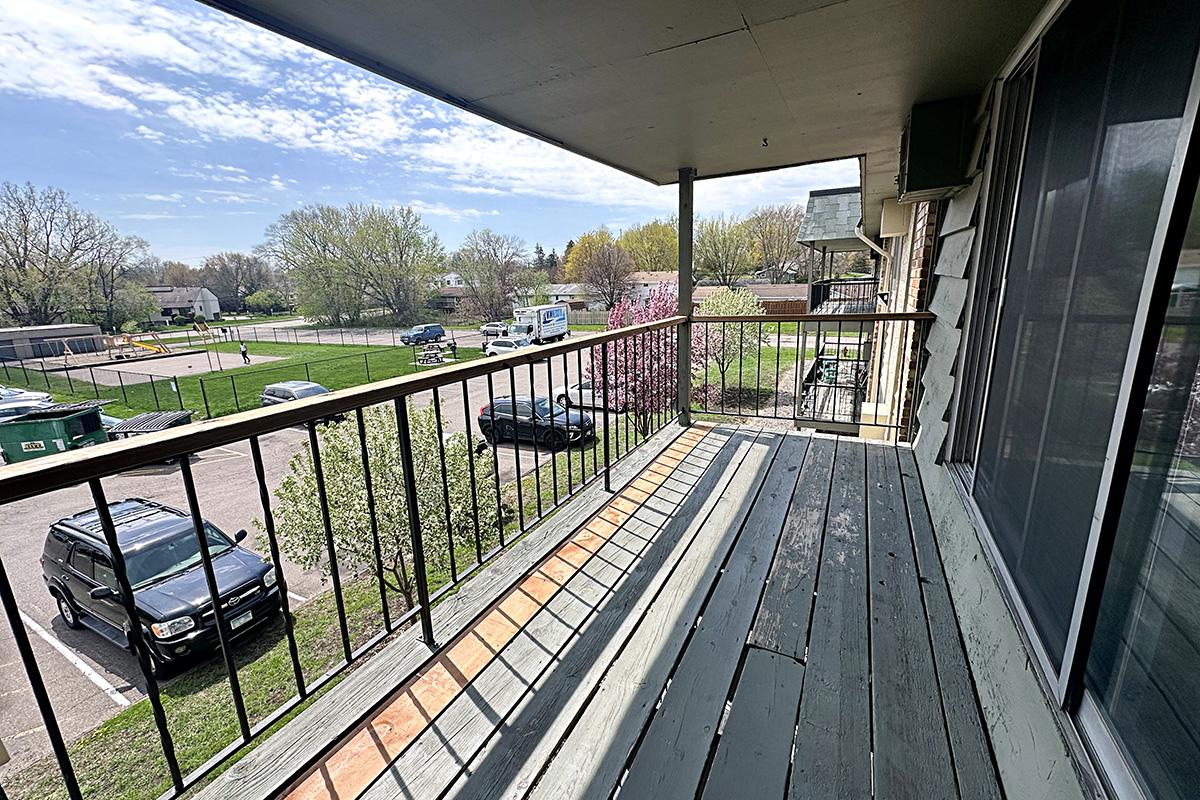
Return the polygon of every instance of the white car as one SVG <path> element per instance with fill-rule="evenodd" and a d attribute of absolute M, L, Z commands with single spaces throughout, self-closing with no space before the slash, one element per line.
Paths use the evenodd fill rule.
<path fill-rule="evenodd" d="M 11 420 L 35 410 L 55 405 L 54 401 L 34 398 L 19 397 L 0 402 L 0 422 Z"/>
<path fill-rule="evenodd" d="M 567 385 L 561 385 L 554 388 L 553 395 L 558 404 L 566 406 L 578 406 L 594 408 L 603 408 L 603 402 L 602 391 L 595 391 L 590 379 L 586 378 L 578 382 Z M 610 403 L 610 410 L 619 412 L 625 410 L 614 403 Z"/>
<path fill-rule="evenodd" d="M 44 392 L 27 390 L 15 387 L 10 387 L 0 386 L 0 402 L 6 402 L 18 400 L 51 400 L 51 394 Z"/>
<path fill-rule="evenodd" d="M 489 342 L 484 346 L 483 350 L 486 356 L 505 355 L 514 352 L 518 349 L 530 346 L 530 340 L 522 338 L 500 337 Z"/>
<path fill-rule="evenodd" d="M 488 322 L 480 326 L 479 331 L 483 336 L 494 336 L 496 337 L 507 336 L 508 332 L 508 327 L 506 323 L 500 322 Z"/>

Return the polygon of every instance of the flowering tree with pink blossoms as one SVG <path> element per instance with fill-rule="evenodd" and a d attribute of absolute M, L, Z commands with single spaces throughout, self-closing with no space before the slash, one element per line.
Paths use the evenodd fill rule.
<path fill-rule="evenodd" d="M 637 430 L 644 436 L 651 434 L 656 421 L 674 416 L 677 390 L 677 335 L 674 329 L 668 328 L 640 334 L 608 343 L 608 370 L 603 369 L 602 352 L 599 346 L 593 349 L 590 371 L 594 392 L 597 399 L 604 397 L 606 375 L 609 407 L 626 411 L 633 420 Z M 678 313 L 678 301 L 675 287 L 665 282 L 650 291 L 645 303 L 624 297 L 610 310 L 607 325 L 608 330 L 648 323 L 672 317 Z"/>

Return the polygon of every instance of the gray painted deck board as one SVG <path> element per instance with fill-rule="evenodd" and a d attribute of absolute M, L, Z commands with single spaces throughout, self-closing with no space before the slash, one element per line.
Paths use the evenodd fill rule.
<path fill-rule="evenodd" d="M 789 797 L 798 800 L 817 798 L 860 800 L 871 795 L 871 730 L 868 688 L 866 523 L 864 444 L 839 440 L 835 459 L 828 514 L 806 669 L 804 690 L 801 698 Z"/>
<path fill-rule="evenodd" d="M 752 644 L 803 660 L 806 646 L 821 543 L 824 532 L 836 440 L 822 437 L 813 437 L 781 536 L 750 639 Z"/>
<path fill-rule="evenodd" d="M 859 800 L 1001 799 L 989 747 L 911 450 L 856 440 L 718 427 L 688 454 L 666 486 L 656 490 L 569 581 L 363 796 L 361 800 L 512 800 L 534 798 L 609 800 L 620 785 L 620 797 L 641 800 L 840 798 Z"/>
<path fill-rule="evenodd" d="M 789 433 L 782 442 L 729 557 L 700 613 L 700 620 L 671 676 L 663 700 L 654 712 L 622 783 L 622 794 L 631 797 L 653 797 L 657 800 L 694 800 L 749 631 L 803 462 L 810 437 Z M 708 587 L 696 586 L 698 592 Z"/>
<path fill-rule="evenodd" d="M 923 605 L 897 459 L 893 449 L 870 446 L 867 450 L 868 560 L 870 580 L 870 642 L 872 673 L 871 689 L 874 730 L 875 797 L 884 800 L 919 797 L 934 800 L 954 800 L 958 796 L 925 613 Z"/>
<path fill-rule="evenodd" d="M 750 452 L 755 434 L 743 432 L 733 434 L 678 513 L 674 514 L 653 549 L 649 550 L 629 577 L 606 602 L 603 609 L 572 642 L 555 669 L 542 677 L 469 766 L 467 774 L 459 777 L 446 796 L 456 798 L 508 798 L 523 797 L 551 756 L 596 687 L 662 589 L 663 585 L 711 515 Z"/>
<path fill-rule="evenodd" d="M 752 443 L 748 454 L 695 538 L 604 679 L 529 796 L 535 798 L 606 800 L 614 790 L 624 765 L 657 701 L 704 600 L 704 588 L 710 585 L 750 510 L 750 501 L 763 481 L 780 442 L 779 435 Z"/>
<path fill-rule="evenodd" d="M 301 766 L 336 744 L 343 735 L 434 655 L 420 639 L 420 627 L 415 625 L 402 632 L 381 651 L 298 714 L 288 725 L 250 752 L 196 794 L 197 800 L 268 800 L 293 779 Z M 506 553 L 468 580 L 459 591 L 433 608 L 435 638 L 442 643 L 452 638 L 556 545 L 603 507 L 611 497 L 596 479 L 551 518 L 534 529 Z M 613 466 L 612 483 L 615 489 L 636 477 L 686 429 L 672 426 L 656 434 L 650 441 Z"/>
<path fill-rule="evenodd" d="M 461 694 L 361 797 L 366 800 L 403 796 L 423 798 L 439 796 L 459 775 L 498 728 L 502 730 L 507 719 L 526 692 L 548 669 L 553 669 L 574 636 L 662 532 L 659 527 L 645 522 L 645 506 L 616 530 L 604 544 L 530 622 L 473 681 L 468 691 Z M 689 453 L 684 462 L 700 465 L 712 464 L 711 449 Z M 669 523 L 669 518 L 652 511 L 650 515 L 660 526 Z M 694 494 L 701 481 L 693 478 L 688 495 Z M 715 470 L 698 475 L 718 476 Z"/>
<path fill-rule="evenodd" d="M 801 663 L 789 657 L 754 647 L 748 647 L 745 662 L 700 800 L 728 800 L 732 798 L 784 798 L 795 727 L 795 711 L 800 700 L 804 669 Z"/>
<path fill-rule="evenodd" d="M 960 794 L 965 799 L 998 800 L 1001 796 L 989 743 L 985 734 L 977 698 L 968 668 L 954 611 L 914 456 L 911 450 L 901 448 L 897 452 L 904 487 L 908 517 L 912 531 L 922 592 L 924 596 L 943 706 Z"/>

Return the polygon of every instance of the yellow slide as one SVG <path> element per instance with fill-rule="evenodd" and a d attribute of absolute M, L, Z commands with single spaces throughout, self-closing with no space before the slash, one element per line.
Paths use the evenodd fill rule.
<path fill-rule="evenodd" d="M 160 344 L 153 344 L 135 340 L 130 343 L 136 347 L 146 349 L 158 353 L 167 353 L 167 348 Z"/>

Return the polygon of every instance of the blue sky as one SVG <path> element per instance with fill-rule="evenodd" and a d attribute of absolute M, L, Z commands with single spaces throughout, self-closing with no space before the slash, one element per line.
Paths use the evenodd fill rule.
<path fill-rule="evenodd" d="M 303 204 L 360 202 L 413 205 L 451 248 L 475 227 L 488 227 L 560 250 L 568 239 L 604 223 L 617 229 L 673 211 L 675 187 L 658 187 L 500 127 L 189 0 L 0 0 L 0 180 L 57 186 L 124 232 L 145 237 L 157 255 L 196 264 L 212 252 L 251 249 L 278 215 Z M 696 213 L 744 213 L 760 203 L 803 202 L 809 189 L 857 184 L 857 163 L 843 161 L 696 184 Z"/>

